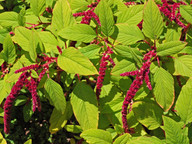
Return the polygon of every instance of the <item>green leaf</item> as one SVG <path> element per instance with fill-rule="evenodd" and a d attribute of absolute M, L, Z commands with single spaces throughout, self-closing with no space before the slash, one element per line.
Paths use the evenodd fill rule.
<path fill-rule="evenodd" d="M 117 23 L 127 23 L 129 25 L 136 25 L 142 20 L 143 16 L 143 7 L 145 6 L 141 5 L 138 5 L 131 7 L 125 10 L 118 15 L 117 19 Z"/>
<path fill-rule="evenodd" d="M 75 41 L 78 41 L 88 43 L 92 41 L 93 41 L 93 39 L 97 36 L 95 32 L 91 27 L 91 26 L 84 24 L 75 24 L 77 25 L 70 26 L 61 30 L 58 34 L 63 38 Z"/>
<path fill-rule="evenodd" d="M 179 75 L 191 77 L 192 75 L 192 56 L 190 55 L 185 55 L 174 59 L 175 63 L 174 64 L 175 68 L 175 72 L 174 75 Z"/>
<path fill-rule="evenodd" d="M 144 10 L 143 25 L 143 29 L 142 29 L 145 35 L 150 38 L 155 40 L 156 39 L 160 36 L 163 30 L 163 19 L 161 15 L 158 7 L 155 3 L 154 0 L 148 0 L 148 1 Z"/>
<path fill-rule="evenodd" d="M 53 10 L 53 14 L 51 26 L 53 32 L 57 32 L 61 30 L 62 29 L 75 24 L 75 19 L 72 14 L 72 10 L 71 10 L 68 0 L 58 0 L 55 5 Z"/>
<path fill-rule="evenodd" d="M 98 54 L 101 48 L 101 47 L 95 44 L 90 44 L 92 45 L 89 45 L 78 50 L 80 51 L 80 52 L 90 59 L 98 58 L 100 56 Z"/>
<path fill-rule="evenodd" d="M 178 28 L 169 28 L 168 27 L 167 32 L 165 36 L 165 40 L 166 42 L 175 41 L 179 41 L 181 36 L 182 28 L 180 27 L 176 27 Z"/>
<path fill-rule="evenodd" d="M 98 5 L 97 8 L 97 12 L 98 12 L 97 14 L 101 23 L 101 30 L 107 37 L 112 35 L 114 30 L 114 22 L 113 13 L 110 7 L 106 1 L 107 0 L 101 0 Z"/>
<path fill-rule="evenodd" d="M 39 77 L 36 71 L 32 69 L 30 70 L 31 72 L 31 76 L 34 78 L 39 78 Z"/>
<path fill-rule="evenodd" d="M 53 52 L 57 54 L 59 54 L 57 47 L 59 45 L 57 40 L 54 35 L 50 32 L 46 31 L 42 31 L 38 33 L 39 36 L 45 48 L 45 51 L 48 52 Z"/>
<path fill-rule="evenodd" d="M 25 17 L 26 11 L 24 6 L 20 11 L 19 15 L 18 16 L 18 24 L 21 26 L 25 26 L 26 18 Z"/>
<path fill-rule="evenodd" d="M 15 47 L 13 43 L 10 35 L 8 34 L 4 40 L 3 47 L 3 56 L 5 61 L 9 64 L 13 64 L 15 61 L 16 56 L 16 52 Z"/>
<path fill-rule="evenodd" d="M 150 130 L 153 130 L 161 126 L 162 122 L 162 117 L 163 111 L 158 105 L 151 101 L 147 102 L 138 101 L 138 102 L 133 103 L 132 109 L 138 121 Z"/>
<path fill-rule="evenodd" d="M 144 38 L 143 34 L 142 33 L 138 27 L 134 25 L 128 26 L 130 25 L 124 24 L 117 24 L 117 26 L 119 30 L 118 36 L 117 37 L 117 41 L 125 45 L 130 45 L 135 43 L 140 40 L 143 40 Z"/>
<path fill-rule="evenodd" d="M 116 98 L 116 99 L 109 102 L 105 104 L 101 111 L 101 113 L 112 113 L 117 112 L 122 110 L 121 106 L 123 105 L 124 98 L 122 97 L 118 97 L 120 98 Z"/>
<path fill-rule="evenodd" d="M 2 45 L 5 38 L 9 32 L 5 29 L 0 29 L 0 42 Z"/>
<path fill-rule="evenodd" d="M 124 134 L 120 136 L 115 140 L 113 144 L 125 144 L 131 139 L 131 135 L 127 133 Z"/>
<path fill-rule="evenodd" d="M 98 118 L 99 114 L 97 104 L 96 96 L 92 88 L 86 84 L 81 82 L 82 83 L 78 83 L 74 89 L 71 96 L 71 103 L 73 108 L 74 114 L 76 118 L 83 130 L 92 129 L 90 128 L 96 129 L 98 126 Z"/>
<path fill-rule="evenodd" d="M 6 98 L 7 97 L 10 92 L 11 91 L 7 91 L 8 87 L 10 87 L 10 85 L 9 84 L 4 81 L 6 80 L 0 80 L 0 103 L 2 103 L 5 97 Z"/>
<path fill-rule="evenodd" d="M 55 108 L 54 108 L 49 121 L 50 124 L 49 131 L 52 135 L 53 134 L 57 132 L 61 129 L 66 125 L 68 118 L 69 120 L 72 115 L 72 108 L 70 103 L 67 103 L 66 109 L 64 113 L 65 114 L 63 114 Z"/>
<path fill-rule="evenodd" d="M 14 103 L 14 106 L 20 106 L 26 103 L 27 101 L 27 97 L 23 95 L 19 95 L 21 96 L 18 96 Z"/>
<path fill-rule="evenodd" d="M 136 137 L 131 140 L 125 144 L 166 144 L 164 143 L 159 139 L 157 137 L 151 136 L 153 137 L 139 136 L 141 137 Z"/>
<path fill-rule="evenodd" d="M 35 32 L 36 31 L 32 31 L 29 42 L 29 54 L 31 58 L 34 62 L 36 62 L 37 54 L 36 50 L 38 45 L 38 41 L 37 36 Z"/>
<path fill-rule="evenodd" d="M 15 12 L 4 12 L 0 14 L 0 25 L 4 27 L 13 27 L 18 26 L 18 14 Z"/>
<path fill-rule="evenodd" d="M 166 137 L 166 144 L 189 144 L 188 133 L 188 128 L 186 128 L 182 129 L 181 125 L 177 122 L 176 122 L 172 119 L 168 117 L 163 116 L 164 125 L 164 129 Z"/>
<path fill-rule="evenodd" d="M 192 7 L 189 5 L 180 5 L 180 12 L 182 17 L 188 22 L 192 24 Z"/>
<path fill-rule="evenodd" d="M 14 38 L 15 42 L 19 44 L 22 48 L 23 50 L 28 51 L 30 50 L 29 46 L 30 48 L 30 40 L 32 33 L 33 32 L 27 29 L 28 28 L 21 27 L 17 27 L 15 30 L 15 34 Z"/>
<path fill-rule="evenodd" d="M 98 74 L 97 70 L 96 69 L 92 63 L 91 63 L 87 57 L 86 57 L 80 52 L 77 49 L 73 48 L 69 48 L 64 50 L 63 51 L 62 55 L 59 56 L 57 62 L 59 67 L 69 73 L 76 74 L 76 73 L 82 75 L 91 75 Z"/>
<path fill-rule="evenodd" d="M 89 129 L 91 130 L 87 130 L 83 132 L 80 136 L 84 138 L 85 139 L 87 143 L 92 144 L 112 144 L 112 137 L 110 133 L 110 132 L 99 129 Z"/>
<path fill-rule="evenodd" d="M 175 108 L 176 112 L 181 118 L 181 119 L 185 124 L 189 124 L 187 123 L 192 122 L 192 88 L 191 90 L 192 86 L 192 79 L 189 79 L 187 83 L 183 86 L 178 98 L 176 104 Z"/>
<path fill-rule="evenodd" d="M 32 102 L 28 103 L 23 107 L 23 117 L 25 122 L 28 122 L 31 118 L 32 114 L 33 116 L 32 103 L 30 103 Z"/>
<path fill-rule="evenodd" d="M 23 144 L 32 144 L 32 139 L 28 139 L 30 140 L 28 140 Z"/>
<path fill-rule="evenodd" d="M 31 6 L 30 4 L 32 10 L 34 14 L 38 17 L 45 11 L 46 7 L 45 3 L 46 5 L 46 0 L 31 0 L 30 2 Z"/>
<path fill-rule="evenodd" d="M 66 102 L 62 88 L 58 83 L 49 78 L 46 81 L 44 86 L 46 91 L 48 94 L 48 98 L 52 104 L 53 104 L 55 108 L 63 114 L 64 114 L 66 107 Z"/>
<path fill-rule="evenodd" d="M 162 68 L 160 68 L 155 72 L 154 77 L 155 86 L 154 89 L 154 95 L 157 102 L 165 111 L 168 111 L 171 107 L 173 104 L 175 95 L 174 90 L 174 80 L 171 74 Z"/>
<path fill-rule="evenodd" d="M 68 132 L 75 133 L 81 133 L 82 132 L 82 128 L 78 125 L 65 125 L 65 127 L 64 127 Z"/>
<path fill-rule="evenodd" d="M 7 144 L 7 143 L 2 134 L 0 132 L 0 143 L 3 144 Z"/>
<path fill-rule="evenodd" d="M 166 56 L 174 54 L 176 54 L 182 50 L 183 50 L 187 43 L 186 42 L 178 41 L 172 41 L 170 42 L 166 42 L 168 43 L 161 44 L 158 46 L 156 52 L 157 50 L 157 55 L 162 56 Z"/>
<path fill-rule="evenodd" d="M 116 75 L 120 76 L 121 73 L 128 72 L 132 71 L 137 70 L 136 66 L 134 62 L 130 61 L 123 59 L 125 60 L 123 60 L 116 64 L 114 68 L 112 69 L 111 73 L 112 75 Z"/>
<path fill-rule="evenodd" d="M 119 55 L 127 58 L 131 58 L 132 59 L 133 58 L 131 50 L 135 52 L 134 53 L 139 57 L 141 58 L 144 56 L 142 54 L 138 49 L 129 47 L 130 46 L 118 45 L 114 47 L 114 49 Z"/>

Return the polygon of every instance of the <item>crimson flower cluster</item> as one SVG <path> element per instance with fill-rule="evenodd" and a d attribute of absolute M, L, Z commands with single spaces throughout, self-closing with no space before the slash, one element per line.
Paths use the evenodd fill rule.
<path fill-rule="evenodd" d="M 187 28 L 186 27 L 180 20 L 181 15 L 179 9 L 180 4 L 187 5 L 183 2 L 181 2 L 177 3 L 172 1 L 162 0 L 161 0 L 163 4 L 162 5 L 158 5 L 160 11 L 171 21 L 175 21 L 175 23 L 176 23 L 183 28 Z"/>
<path fill-rule="evenodd" d="M 134 97 L 136 93 L 139 89 L 143 83 L 144 79 L 146 83 L 148 88 L 151 90 L 152 90 L 152 87 L 149 78 L 149 71 L 151 63 L 150 60 L 151 58 L 156 56 L 155 50 L 152 50 L 145 54 L 143 60 L 145 61 L 140 69 L 135 71 L 127 72 L 120 74 L 122 76 L 136 76 L 135 80 L 134 80 L 129 89 L 127 92 L 126 96 L 123 103 L 122 110 L 122 118 L 123 126 L 125 133 L 130 133 L 130 130 L 128 129 L 127 118 L 126 119 L 127 114 L 127 110 L 128 106 L 131 102 L 131 101 Z"/>
<path fill-rule="evenodd" d="M 10 117 L 12 105 L 13 105 L 14 101 L 16 98 L 19 92 L 26 83 L 26 81 L 25 81 L 30 75 L 30 73 L 29 72 L 25 72 L 21 74 L 17 82 L 16 83 L 13 87 L 9 95 L 6 99 L 5 103 L 4 104 L 4 131 L 5 133 L 9 133 L 10 129 L 10 125 L 11 117 Z"/>
<path fill-rule="evenodd" d="M 4 106 L 4 131 L 5 133 L 9 133 L 10 129 L 10 125 L 11 116 L 10 118 L 11 110 L 12 106 L 19 93 L 23 86 L 27 86 L 26 87 L 29 91 L 31 94 L 32 98 L 33 112 L 34 110 L 34 113 L 37 108 L 39 112 L 41 109 L 40 99 L 37 94 L 37 87 L 42 78 L 46 72 L 49 68 L 49 64 L 50 64 L 56 61 L 56 58 L 52 57 L 49 57 L 45 55 L 45 57 L 38 57 L 41 58 L 42 62 L 45 62 L 46 60 L 46 63 L 42 65 L 37 64 L 33 64 L 29 66 L 24 67 L 15 71 L 15 73 L 18 73 L 22 72 L 22 73 L 19 78 L 15 85 L 13 86 L 11 91 L 7 98 L 6 99 Z M 31 74 L 30 70 L 35 70 L 38 74 L 38 72 L 41 68 L 42 69 L 39 73 L 39 77 L 36 79 L 31 76 Z M 30 78 L 30 80 L 27 79 Z"/>
<path fill-rule="evenodd" d="M 108 61 L 113 65 L 111 66 L 115 66 L 115 64 L 112 58 L 111 58 L 109 54 L 112 54 L 113 53 L 112 49 L 108 46 L 107 45 L 107 49 L 103 54 L 103 55 L 101 59 L 99 71 L 99 76 L 97 77 L 96 88 L 96 94 L 98 101 L 99 99 L 99 97 L 101 92 L 101 88 L 102 88 L 105 75 L 108 63 Z"/>
<path fill-rule="evenodd" d="M 74 17 L 84 16 L 82 19 L 81 23 L 84 24 L 88 24 L 89 25 L 92 17 L 93 18 L 97 21 L 98 25 L 99 24 L 100 27 L 101 25 L 101 24 L 98 16 L 91 10 L 88 10 L 86 11 L 73 14 Z"/>

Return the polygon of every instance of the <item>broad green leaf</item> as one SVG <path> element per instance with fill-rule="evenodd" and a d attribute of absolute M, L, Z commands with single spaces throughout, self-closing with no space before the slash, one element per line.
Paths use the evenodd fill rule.
<path fill-rule="evenodd" d="M 30 2 L 31 6 L 30 4 L 32 10 L 34 14 L 38 17 L 45 11 L 46 7 L 45 3 L 46 5 L 46 0 L 31 0 Z"/>
<path fill-rule="evenodd" d="M 84 138 L 86 141 L 87 142 L 90 144 L 112 144 L 112 137 L 110 133 L 110 132 L 99 129 L 89 129 L 91 130 L 87 130 L 83 132 L 80 136 Z"/>
<path fill-rule="evenodd" d="M 7 97 L 10 91 L 8 91 L 6 87 L 10 87 L 10 85 L 9 84 L 4 81 L 6 80 L 0 80 L 0 103 L 2 103 L 5 97 L 6 98 Z"/>
<path fill-rule="evenodd" d="M 189 5 L 180 5 L 180 12 L 182 17 L 188 22 L 192 24 L 192 7 Z"/>
<path fill-rule="evenodd" d="M 66 102 L 62 88 L 58 83 L 49 78 L 46 81 L 44 86 L 46 91 L 48 94 L 48 98 L 50 101 L 50 103 L 52 103 L 56 109 L 62 113 L 63 114 L 64 114 L 66 107 Z"/>
<path fill-rule="evenodd" d="M 5 29 L 0 29 L 0 42 L 2 45 L 5 38 L 9 32 Z"/>
<path fill-rule="evenodd" d="M 27 103 L 23 108 L 23 117 L 25 122 L 28 122 L 31 118 L 33 114 L 32 105 L 31 101 L 30 103 Z"/>
<path fill-rule="evenodd" d="M 116 98 L 116 99 L 111 101 L 111 102 L 105 104 L 101 111 L 101 113 L 112 113 L 117 112 L 122 110 L 121 106 L 123 105 L 124 98 L 122 97 L 118 97 L 120 98 Z"/>
<path fill-rule="evenodd" d="M 58 34 L 63 38 L 75 41 L 78 41 L 88 43 L 92 41 L 93 41 L 93 39 L 97 36 L 95 32 L 91 27 L 91 26 L 84 24 L 75 24 L 77 25 L 70 26 L 61 30 Z"/>
<path fill-rule="evenodd" d="M 133 25 L 130 26 L 126 24 L 117 24 L 117 26 L 119 30 L 118 36 L 117 37 L 117 41 L 125 45 L 130 45 L 135 43 L 140 40 L 143 40 L 144 38 L 144 37 L 141 31 L 137 26 Z"/>
<path fill-rule="evenodd" d="M 75 74 L 86 75 L 91 75 L 98 74 L 97 70 L 96 69 L 92 63 L 91 63 L 87 57 L 86 57 L 80 52 L 77 49 L 73 48 L 69 48 L 64 50 L 63 51 L 62 55 L 59 56 L 57 62 L 59 67 L 69 73 Z"/>
<path fill-rule="evenodd" d="M 190 55 L 185 55 L 174 59 L 175 63 L 174 62 L 175 67 L 175 71 L 174 75 L 179 75 L 191 77 L 192 75 L 192 56 Z"/>
<path fill-rule="evenodd" d="M 0 143 L 3 144 L 7 144 L 7 143 L 2 134 L 0 132 Z"/>
<path fill-rule="evenodd" d="M 59 54 L 57 47 L 59 45 L 57 40 L 54 35 L 50 32 L 46 31 L 42 31 L 38 33 L 39 36 L 45 48 L 45 51 L 48 52 L 53 52 L 57 54 Z"/>
<path fill-rule="evenodd" d="M 30 40 L 32 33 L 33 32 L 27 29 L 28 28 L 21 27 L 17 27 L 15 30 L 15 32 L 14 41 L 19 44 L 22 48 L 23 50 L 28 51 L 31 49 L 29 48 L 30 46 Z"/>
<path fill-rule="evenodd" d="M 114 50 L 121 56 L 128 58 L 133 58 L 131 51 L 131 50 L 135 52 L 136 55 L 137 53 L 137 56 L 141 58 L 144 56 L 142 54 L 138 49 L 129 47 L 130 46 L 118 45 L 114 47 Z"/>
<path fill-rule="evenodd" d="M 24 6 L 20 11 L 19 15 L 18 16 L 18 24 L 21 26 L 25 26 L 26 18 L 25 16 L 26 12 L 26 11 Z"/>
<path fill-rule="evenodd" d="M 114 30 L 114 22 L 113 13 L 110 7 L 106 1 L 107 0 L 101 0 L 98 5 L 97 8 L 97 14 L 101 23 L 101 30 L 107 37 L 112 35 L 112 34 Z"/>
<path fill-rule="evenodd" d="M 63 114 L 55 108 L 54 108 L 49 121 L 50 124 L 49 131 L 52 135 L 53 134 L 55 133 L 61 129 L 66 125 L 68 118 L 69 120 L 72 115 L 72 108 L 70 103 L 67 103 L 66 109 L 64 113 L 65 114 Z"/>
<path fill-rule="evenodd" d="M 32 31 L 29 42 L 29 54 L 31 58 L 34 62 L 36 62 L 37 54 L 36 50 L 38 45 L 38 41 L 37 36 L 35 32 L 36 31 Z"/>
<path fill-rule="evenodd" d="M 161 126 L 162 121 L 162 117 L 163 111 L 158 105 L 151 101 L 149 102 L 145 102 L 140 101 L 133 103 L 132 109 L 138 121 L 150 130 L 153 130 Z"/>
<path fill-rule="evenodd" d="M 82 132 L 82 128 L 78 125 L 65 125 L 65 127 L 64 127 L 68 132 L 75 133 L 81 133 Z"/>
<path fill-rule="evenodd" d="M 101 48 L 101 47 L 95 44 L 90 44 L 92 45 L 89 45 L 80 49 L 79 50 L 79 51 L 90 59 L 99 58 L 99 55 L 98 54 Z"/>
<path fill-rule="evenodd" d="M 161 107 L 166 111 L 168 111 L 171 107 L 173 104 L 175 95 L 174 88 L 174 80 L 171 74 L 162 68 L 160 68 L 155 72 L 154 77 L 155 86 L 154 89 L 154 96 L 157 102 L 160 106 Z"/>
<path fill-rule="evenodd" d="M 19 95 L 21 96 L 18 96 L 14 102 L 14 106 L 20 106 L 26 103 L 27 101 L 27 97 L 23 95 Z"/>
<path fill-rule="evenodd" d="M 62 29 L 75 24 L 75 19 L 72 14 L 72 11 L 69 4 L 68 0 L 58 0 L 55 5 L 53 10 L 53 14 L 51 26 L 53 32 L 58 32 Z"/>
<path fill-rule="evenodd" d="M 30 140 L 28 140 L 23 144 L 32 144 L 32 139 L 28 139 Z"/>
<path fill-rule="evenodd" d="M 143 7 L 145 6 L 141 5 L 138 5 L 131 7 L 123 11 L 118 15 L 117 19 L 117 23 L 127 23 L 129 25 L 136 25 L 142 20 L 143 14 Z"/>
<path fill-rule="evenodd" d="M 182 122 L 183 120 L 185 124 L 187 124 L 191 122 L 192 122 L 192 79 L 189 79 L 187 83 L 183 86 L 179 96 L 177 100 L 175 108 L 176 112 L 181 118 Z"/>
<path fill-rule="evenodd" d="M 144 9 L 143 25 L 143 29 L 142 29 L 145 35 L 150 38 L 154 40 L 158 38 L 161 34 L 163 30 L 163 19 L 161 15 L 158 7 L 155 3 L 154 0 L 148 0 L 148 1 L 145 8 Z"/>
<path fill-rule="evenodd" d="M 18 26 L 18 14 L 17 13 L 12 11 L 13 12 L 6 12 L 0 13 L 0 25 L 4 27 L 13 27 Z"/>
<path fill-rule="evenodd" d="M 166 42 L 175 41 L 179 41 L 181 36 L 182 28 L 180 27 L 176 27 L 178 28 L 169 28 L 168 27 L 167 32 L 165 36 L 165 40 Z"/>
<path fill-rule="evenodd" d="M 143 136 L 137 137 L 136 137 L 131 140 L 125 144 L 165 144 L 165 143 L 161 141 L 161 140 L 154 136 L 150 137 Z"/>
<path fill-rule="evenodd" d="M 111 73 L 112 75 L 116 75 L 120 76 L 121 73 L 128 72 L 132 71 L 137 70 L 136 66 L 134 62 L 130 61 L 123 59 L 125 60 L 123 60 L 116 64 L 114 68 L 112 69 Z"/>
<path fill-rule="evenodd" d="M 97 104 L 96 96 L 92 88 L 86 84 L 81 82 L 82 83 L 78 83 L 74 89 L 71 96 L 71 102 L 74 114 L 76 118 L 83 130 L 92 129 L 90 128 L 96 129 L 98 126 L 98 118 L 99 114 Z"/>
<path fill-rule="evenodd" d="M 166 138 L 166 144 L 189 144 L 188 133 L 188 128 L 186 128 L 182 129 L 181 125 L 177 122 L 176 122 L 172 119 L 168 117 L 163 116 L 164 125 L 164 129 Z"/>
<path fill-rule="evenodd" d="M 78 10 L 76 11 L 81 10 L 85 7 L 88 7 L 86 6 L 90 4 L 86 1 L 84 0 L 68 0 L 70 4 L 72 10 Z"/>
<path fill-rule="evenodd" d="M 157 51 L 157 55 L 162 56 L 166 56 L 174 54 L 176 54 L 181 51 L 185 47 L 187 43 L 180 41 L 173 41 L 169 42 L 166 42 L 168 43 L 160 44 L 161 45 L 157 46 L 157 50 L 155 51 Z"/>
<path fill-rule="evenodd" d="M 127 133 L 124 134 L 120 136 L 115 140 L 113 144 L 125 144 L 131 139 L 131 135 Z"/>
<path fill-rule="evenodd" d="M 13 64 L 15 60 L 16 56 L 16 52 L 15 47 L 13 43 L 10 35 L 8 34 L 4 40 L 3 47 L 3 56 L 5 61 L 9 64 Z"/>

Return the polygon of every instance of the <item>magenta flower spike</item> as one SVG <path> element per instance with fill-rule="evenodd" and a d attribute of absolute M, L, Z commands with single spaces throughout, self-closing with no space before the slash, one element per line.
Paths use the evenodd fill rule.
<path fill-rule="evenodd" d="M 129 133 L 131 132 L 128 127 L 127 120 L 126 115 L 127 117 L 127 110 L 128 106 L 131 102 L 131 101 L 134 97 L 136 93 L 142 85 L 144 80 L 145 80 L 146 83 L 149 90 L 152 90 L 152 87 L 149 78 L 149 71 L 151 63 L 150 60 L 151 58 L 156 56 L 155 50 L 152 50 L 145 54 L 143 60 L 145 60 L 145 61 L 140 69 L 135 71 L 127 72 L 120 74 L 122 76 L 132 76 L 136 75 L 136 77 L 132 84 L 127 92 L 126 96 L 123 103 L 122 110 L 122 119 L 124 131 L 125 133 Z"/>
<path fill-rule="evenodd" d="M 4 106 L 4 132 L 8 134 L 10 130 L 10 124 L 11 118 L 10 113 L 11 115 L 11 109 L 14 102 L 14 101 L 18 95 L 19 93 L 19 92 L 25 84 L 27 82 L 25 81 L 30 75 L 30 73 L 29 72 L 25 72 L 21 74 L 17 82 L 16 83 L 13 87 L 10 93 L 6 99 Z"/>

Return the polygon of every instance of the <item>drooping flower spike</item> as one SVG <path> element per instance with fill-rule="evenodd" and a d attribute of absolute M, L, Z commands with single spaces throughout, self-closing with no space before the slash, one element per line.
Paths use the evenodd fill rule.
<path fill-rule="evenodd" d="M 136 75 L 136 77 L 132 84 L 127 92 L 126 96 L 123 103 L 122 110 L 122 118 L 123 126 L 125 133 L 129 133 L 131 132 L 128 127 L 127 120 L 126 115 L 127 117 L 127 109 L 129 104 L 130 104 L 136 93 L 142 85 L 144 80 L 145 80 L 146 83 L 148 88 L 151 90 L 152 90 L 152 87 L 149 78 L 149 71 L 151 63 L 150 60 L 151 58 L 156 56 L 155 50 L 151 50 L 151 51 L 144 55 L 144 60 L 147 61 L 143 63 L 142 67 L 138 70 L 130 72 L 126 72 L 119 75 L 124 76 L 132 76 Z"/>

